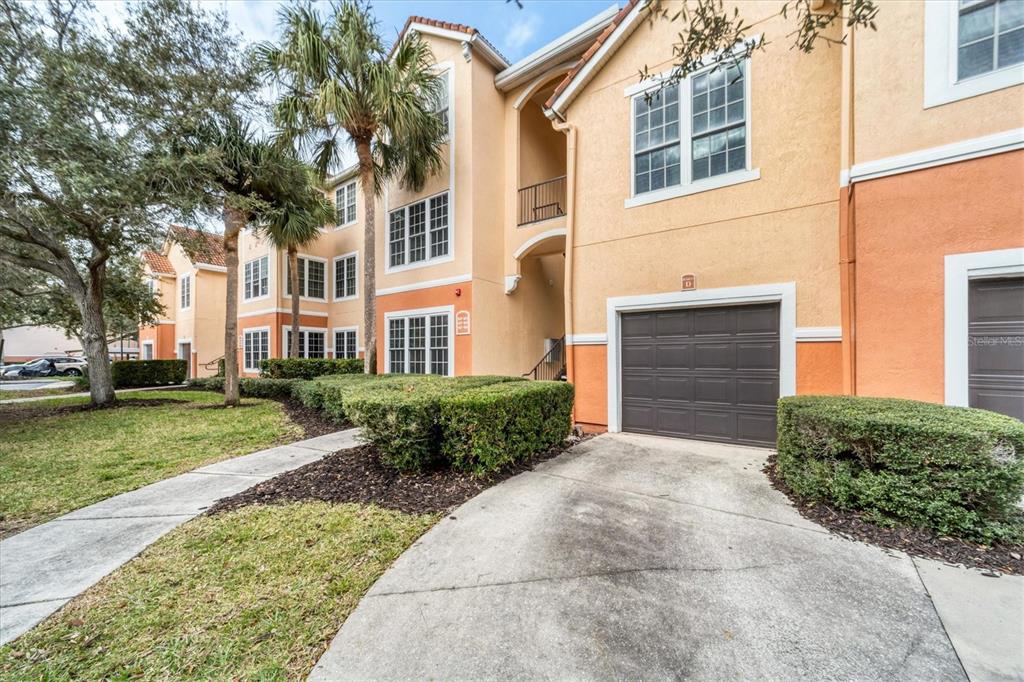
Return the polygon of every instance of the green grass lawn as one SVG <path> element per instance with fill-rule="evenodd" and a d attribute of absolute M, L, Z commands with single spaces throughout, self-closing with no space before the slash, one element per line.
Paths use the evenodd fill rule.
<path fill-rule="evenodd" d="M 303 430 L 289 420 L 279 402 L 247 398 L 241 408 L 225 409 L 217 407 L 224 398 L 219 394 L 200 391 L 150 391 L 123 394 L 121 407 L 48 415 L 54 407 L 88 403 L 88 398 L 66 398 L 0 406 L 0 537 L 10 534 L 103 499 L 184 472 L 201 465 L 262 449 L 271 445 L 301 438 Z M 171 399 L 184 402 L 145 406 L 150 400 Z"/>
<path fill-rule="evenodd" d="M 414 516 L 367 506 L 299 503 L 279 506 L 256 506 L 214 516 L 201 516 L 176 529 L 34 629 L 0 651 L 0 678 L 15 680 L 144 679 L 234 679 L 271 680 L 304 678 L 360 598 L 392 561 L 437 520 L 437 515 Z"/>

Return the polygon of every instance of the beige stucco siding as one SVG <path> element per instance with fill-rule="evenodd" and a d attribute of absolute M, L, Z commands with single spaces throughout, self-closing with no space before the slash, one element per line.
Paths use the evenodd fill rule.
<path fill-rule="evenodd" d="M 877 20 L 878 31 L 857 30 L 854 41 L 855 85 L 854 120 L 856 128 L 853 163 L 862 163 L 1001 132 L 1024 126 L 1024 86 L 1020 85 L 924 109 L 925 60 L 925 2 L 886 2 L 881 4 Z"/>

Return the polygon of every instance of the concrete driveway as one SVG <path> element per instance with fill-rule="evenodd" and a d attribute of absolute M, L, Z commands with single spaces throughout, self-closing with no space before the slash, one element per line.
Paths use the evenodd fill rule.
<path fill-rule="evenodd" d="M 310 679 L 814 679 L 965 679 L 965 666 L 974 679 L 1019 678 L 1023 583 L 1020 578 L 991 578 L 925 561 L 927 571 L 906 556 L 838 538 L 799 516 L 760 472 L 767 453 L 763 450 L 627 435 L 604 435 L 481 494 L 443 521 L 401 557 L 362 600 L 315 669 Z M 921 575 L 933 575 L 940 595 L 933 604 Z M 947 611 L 948 636 L 938 613 Z"/>

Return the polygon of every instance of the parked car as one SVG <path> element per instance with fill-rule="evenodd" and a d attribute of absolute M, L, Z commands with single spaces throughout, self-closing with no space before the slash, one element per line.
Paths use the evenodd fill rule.
<path fill-rule="evenodd" d="M 4 378 L 10 378 L 60 376 L 82 376 L 87 366 L 87 362 L 82 358 L 67 356 L 44 356 L 25 363 L 6 365 L 0 371 Z"/>

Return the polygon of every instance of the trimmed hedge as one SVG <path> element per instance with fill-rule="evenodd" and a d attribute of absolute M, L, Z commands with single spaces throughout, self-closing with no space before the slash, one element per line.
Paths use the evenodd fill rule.
<path fill-rule="evenodd" d="M 841 508 L 863 511 L 870 520 L 883 525 L 905 524 L 975 541 L 1019 540 L 1024 533 L 1020 509 L 1016 506 L 1024 492 L 1024 423 L 1009 417 L 977 409 L 952 407 L 907 400 L 837 396 L 797 396 L 778 401 L 778 472 L 795 494 L 806 500 L 827 501 Z"/>
<path fill-rule="evenodd" d="M 431 376 L 387 375 L 383 381 L 365 382 L 342 392 L 343 409 L 346 416 L 361 429 L 363 438 L 375 445 L 383 461 L 394 468 L 402 470 L 424 469 L 438 463 L 441 459 L 443 438 L 440 424 L 441 400 L 446 397 L 491 384 L 522 380 L 518 378 L 497 376 L 475 376 L 454 378 Z"/>
<path fill-rule="evenodd" d="M 279 379 L 313 379 L 321 376 L 332 375 L 360 374 L 364 372 L 363 360 L 358 358 L 350 359 L 314 358 L 276 358 L 260 361 L 261 377 Z"/>
<path fill-rule="evenodd" d="M 239 382 L 239 391 L 242 396 L 249 397 L 278 399 L 292 396 L 298 386 L 306 382 L 295 379 L 242 378 Z M 224 377 L 207 377 L 188 380 L 188 387 L 196 389 L 223 392 Z"/>
<path fill-rule="evenodd" d="M 570 383 L 553 381 L 525 381 L 502 383 L 484 386 L 442 398 L 440 402 L 440 421 L 443 457 L 455 468 L 481 474 L 499 469 L 506 465 L 557 445 L 565 440 L 571 432 L 574 388 Z"/>
<path fill-rule="evenodd" d="M 187 370 L 187 360 L 171 359 L 173 360 L 127 360 L 115 361 L 111 363 L 111 371 L 113 384 L 115 389 L 134 387 L 146 387 L 173 384 L 180 384 L 185 381 Z"/>

